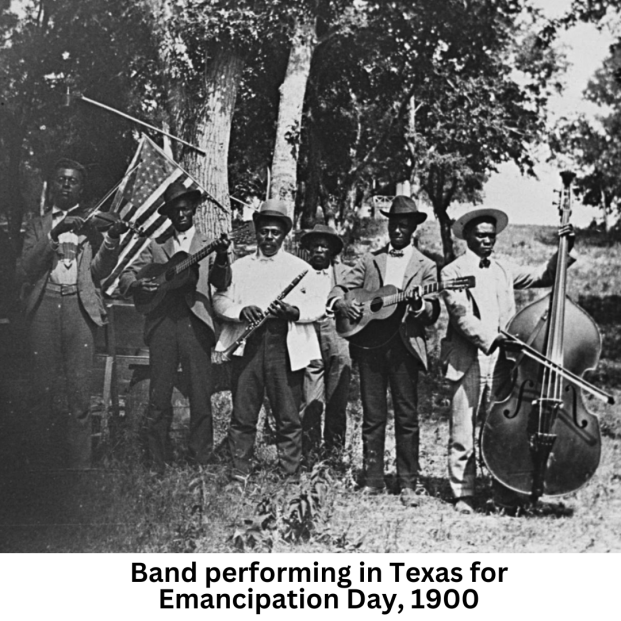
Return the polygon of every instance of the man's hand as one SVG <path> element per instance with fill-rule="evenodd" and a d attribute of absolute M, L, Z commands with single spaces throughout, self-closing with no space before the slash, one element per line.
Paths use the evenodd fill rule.
<path fill-rule="evenodd" d="M 424 302 L 420 295 L 420 287 L 415 287 L 411 292 L 409 300 L 410 310 L 415 313 L 420 312 L 423 308 Z"/>
<path fill-rule="evenodd" d="M 240 319 L 249 323 L 254 323 L 261 320 L 263 316 L 263 311 L 257 306 L 246 306 L 241 310 L 240 315 Z"/>
<path fill-rule="evenodd" d="M 334 310 L 340 314 L 346 317 L 351 321 L 359 321 L 362 317 L 363 313 L 362 306 L 358 301 L 352 300 L 347 300 L 340 298 L 334 305 Z"/>
<path fill-rule="evenodd" d="M 300 312 L 298 308 L 280 300 L 275 300 L 268 308 L 268 314 L 273 316 L 279 319 L 283 319 L 289 321 L 295 321 L 299 320 Z"/>
<path fill-rule="evenodd" d="M 576 234 L 575 235 L 575 230 L 572 224 L 568 224 L 563 226 L 559 227 L 558 232 L 559 237 L 567 236 L 568 240 L 568 250 L 571 251 L 574 246 Z"/>
<path fill-rule="evenodd" d="M 231 242 L 224 233 L 216 242 L 215 250 L 216 254 L 216 261 L 221 265 L 225 265 L 228 261 L 228 250 Z"/>
<path fill-rule="evenodd" d="M 499 333 L 495 338 L 492 346 L 489 351 L 490 354 L 494 352 L 499 347 L 503 349 L 508 353 L 515 353 L 521 349 L 521 344 L 515 340 L 501 333 Z"/>
<path fill-rule="evenodd" d="M 72 231 L 76 232 L 80 230 L 84 224 L 84 218 L 76 216 L 67 216 L 52 229 L 50 235 L 54 242 L 58 242 L 58 237 L 63 233 Z"/>
<path fill-rule="evenodd" d="M 133 282 L 130 288 L 130 292 L 133 294 L 138 292 L 143 293 L 150 293 L 154 292 L 158 289 L 158 285 L 150 278 L 141 278 L 143 279 L 138 279 Z"/>
<path fill-rule="evenodd" d="M 119 239 L 121 235 L 125 233 L 129 228 L 127 223 L 121 219 L 117 220 L 107 231 L 108 235 L 111 239 Z"/>

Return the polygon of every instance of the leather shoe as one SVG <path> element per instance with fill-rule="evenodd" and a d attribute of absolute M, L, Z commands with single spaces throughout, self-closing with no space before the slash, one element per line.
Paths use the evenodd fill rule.
<path fill-rule="evenodd" d="M 409 488 L 405 488 L 401 490 L 400 497 L 400 501 L 403 506 L 408 507 L 418 507 L 420 503 L 421 499 L 421 495 L 417 494 L 415 490 Z"/>
<path fill-rule="evenodd" d="M 475 511 L 472 497 L 462 497 L 457 500 L 454 507 L 455 511 L 462 514 L 467 515 L 473 514 Z"/>
<path fill-rule="evenodd" d="M 377 496 L 383 494 L 385 489 L 384 487 L 363 486 L 359 491 L 360 494 L 364 496 Z"/>

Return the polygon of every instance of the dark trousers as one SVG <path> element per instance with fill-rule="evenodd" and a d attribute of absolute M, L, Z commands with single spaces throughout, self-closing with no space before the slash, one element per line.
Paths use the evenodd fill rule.
<path fill-rule="evenodd" d="M 349 353 L 349 342 L 337 334 L 334 319 L 327 317 L 315 323 L 321 350 L 322 358 L 311 362 L 305 371 L 304 388 L 304 400 L 301 411 L 302 422 L 304 431 L 304 452 L 308 453 L 319 448 L 321 440 L 321 416 L 325 411 L 323 439 L 327 451 L 343 450 L 345 445 L 346 429 L 346 414 L 351 376 L 351 359 Z"/>
<path fill-rule="evenodd" d="M 37 465 L 66 468 L 86 469 L 91 466 L 92 442 L 92 431 L 90 411 L 91 376 L 94 352 L 94 334 L 96 326 L 82 307 L 77 293 L 63 296 L 57 292 L 46 290 L 32 317 L 30 328 L 31 349 L 34 355 L 35 388 L 38 396 L 31 432 L 35 454 L 32 461 Z"/>
<path fill-rule="evenodd" d="M 298 471 L 301 459 L 302 437 L 302 427 L 299 412 L 302 396 L 304 370 L 291 372 L 286 340 L 287 334 L 287 322 L 279 320 L 268 320 L 247 342 L 243 357 L 234 357 L 232 371 L 233 412 L 229 432 L 229 443 L 235 471 L 242 475 L 249 475 L 259 414 L 266 392 L 276 421 L 277 444 L 280 466 L 286 474 L 294 474 Z"/>
<path fill-rule="evenodd" d="M 384 454 L 386 425 L 388 416 L 387 399 L 387 390 L 390 385 L 394 411 L 396 440 L 397 474 L 401 488 L 414 488 L 419 474 L 419 440 L 417 380 L 419 367 L 414 357 L 406 348 L 398 334 L 391 341 L 382 347 L 371 350 L 358 350 L 357 355 L 359 364 L 363 419 L 362 431 L 365 484 L 372 487 L 384 487 Z"/>
<path fill-rule="evenodd" d="M 169 433 L 173 416 L 171 400 L 179 362 L 189 381 L 190 427 L 188 458 L 197 464 L 207 464 L 213 452 L 213 427 L 211 401 L 213 382 L 211 364 L 211 350 L 214 340 L 211 330 L 198 319 L 182 301 L 165 316 L 151 332 L 148 343 L 150 351 L 150 394 L 147 427 L 147 448 L 149 461 L 155 469 L 161 470 L 168 459 Z"/>

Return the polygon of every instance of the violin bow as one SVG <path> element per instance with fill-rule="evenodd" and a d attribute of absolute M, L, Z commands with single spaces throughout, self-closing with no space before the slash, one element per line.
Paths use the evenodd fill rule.
<path fill-rule="evenodd" d="M 566 369 L 561 365 L 550 360 L 545 356 L 517 337 L 504 330 L 500 330 L 502 334 L 509 338 L 515 343 L 519 345 L 525 355 L 554 371 L 559 375 L 603 401 L 612 406 L 615 402 L 614 397 Z"/>

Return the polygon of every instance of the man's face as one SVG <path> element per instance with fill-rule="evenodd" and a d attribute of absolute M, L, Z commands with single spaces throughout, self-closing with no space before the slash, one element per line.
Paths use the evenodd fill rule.
<path fill-rule="evenodd" d="M 285 224 L 278 218 L 265 217 L 258 220 L 256 231 L 256 236 L 258 248 L 264 256 L 269 257 L 274 256 L 280 249 L 287 234 Z"/>
<path fill-rule="evenodd" d="M 404 248 L 410 244 L 411 238 L 417 227 L 415 219 L 409 216 L 390 216 L 388 224 L 388 231 L 391 244 L 395 249 L 400 249 Z"/>
<path fill-rule="evenodd" d="M 167 211 L 167 215 L 172 222 L 175 229 L 179 232 L 183 232 L 192 227 L 195 208 L 194 202 L 186 197 L 181 197 L 174 201 L 171 207 Z"/>
<path fill-rule="evenodd" d="M 469 249 L 481 258 L 486 258 L 490 256 L 493 250 L 496 240 L 496 225 L 491 222 L 481 222 L 471 225 L 465 232 L 466 241 Z"/>
<path fill-rule="evenodd" d="M 310 255 L 309 258 L 309 262 L 315 270 L 320 270 L 326 269 L 330 265 L 333 258 L 332 244 L 327 236 L 319 235 L 312 238 L 308 246 Z"/>
<path fill-rule="evenodd" d="M 83 188 L 83 180 L 82 173 L 78 170 L 67 168 L 60 168 L 56 170 L 51 182 L 51 192 L 54 205 L 64 211 L 66 211 L 75 206 L 79 201 Z"/>

